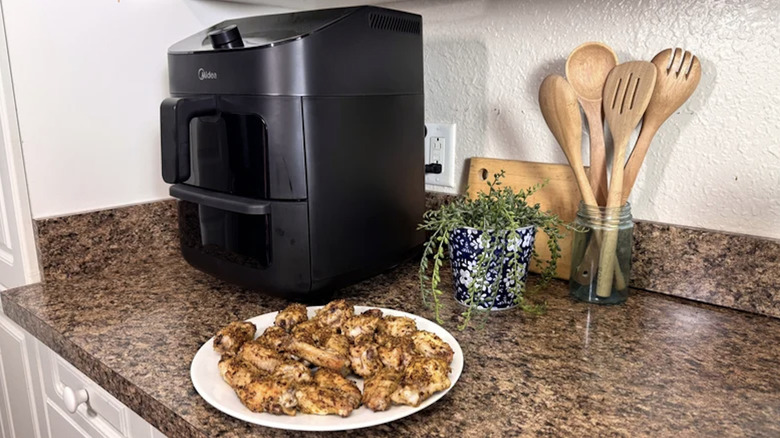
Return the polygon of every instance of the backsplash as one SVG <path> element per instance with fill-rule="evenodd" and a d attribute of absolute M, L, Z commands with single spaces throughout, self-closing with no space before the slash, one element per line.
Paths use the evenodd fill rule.
<path fill-rule="evenodd" d="M 155 247 L 159 251 L 147 251 L 143 253 L 152 253 L 162 251 L 179 252 L 176 204 L 171 200 L 48 219 L 37 220 L 38 244 L 44 281 L 63 280 L 76 276 L 92 276 L 99 275 L 113 267 L 129 263 L 139 263 L 138 259 L 127 260 L 136 255 L 132 248 L 144 248 Z"/>
<path fill-rule="evenodd" d="M 690 228 L 650 222 L 638 221 L 635 226 L 631 283 L 633 287 L 667 294 L 760 314 L 780 317 L 780 240 Z"/>
<path fill-rule="evenodd" d="M 631 287 L 780 318 L 780 241 L 771 239 L 641 221 L 635 221 Z M 143 270 L 144 260 L 135 259 L 133 248 L 156 247 L 158 251 L 179 252 L 176 201 L 162 201 L 147 204 L 37 221 L 39 247 L 45 281 L 61 281 L 77 275 L 98 276 L 133 263 Z M 427 193 L 426 208 L 433 208 L 452 199 L 452 195 Z"/>

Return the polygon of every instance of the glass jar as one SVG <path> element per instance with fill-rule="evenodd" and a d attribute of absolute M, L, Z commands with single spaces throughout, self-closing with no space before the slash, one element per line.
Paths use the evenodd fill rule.
<path fill-rule="evenodd" d="M 614 208 L 590 206 L 581 202 L 574 222 L 578 230 L 573 233 L 570 285 L 570 295 L 580 301 L 603 304 L 618 304 L 626 301 L 628 294 L 628 282 L 630 275 L 633 226 L 630 204 Z"/>

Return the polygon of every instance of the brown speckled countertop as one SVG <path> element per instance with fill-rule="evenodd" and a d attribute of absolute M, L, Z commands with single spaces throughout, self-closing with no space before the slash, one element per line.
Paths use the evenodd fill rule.
<path fill-rule="evenodd" d="M 776 376 L 780 355 L 780 320 L 644 292 L 635 292 L 624 306 L 600 307 L 571 302 L 563 282 L 544 292 L 549 311 L 541 317 L 528 317 L 515 310 L 493 315 L 486 330 L 455 331 L 456 307 L 450 302 L 445 325 L 461 343 L 465 357 L 465 371 L 453 390 L 434 405 L 413 416 L 360 432 L 370 437 L 429 436 L 776 436 L 780 435 L 780 379 Z M 41 228 L 41 242 L 50 246 L 43 258 L 48 282 L 2 293 L 3 308 L 9 316 L 170 437 L 275 437 L 304 435 L 249 425 L 212 409 L 195 393 L 189 378 L 189 363 L 199 347 L 224 323 L 279 309 L 287 303 L 225 284 L 189 267 L 177 254 L 172 209 L 153 205 L 144 207 L 154 226 L 134 217 L 132 211 L 106 213 L 98 219 L 83 219 L 80 228 L 58 233 L 56 221 Z M 339 292 L 355 303 L 393 308 L 430 317 L 420 302 L 414 263 L 405 263 L 392 271 Z"/>

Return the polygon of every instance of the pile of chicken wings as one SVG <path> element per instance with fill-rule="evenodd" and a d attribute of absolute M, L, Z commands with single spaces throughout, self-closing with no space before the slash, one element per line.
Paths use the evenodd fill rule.
<path fill-rule="evenodd" d="M 448 377 L 453 356 L 453 348 L 432 332 L 417 330 L 416 323 L 410 318 L 385 315 L 377 308 L 355 315 L 354 307 L 342 299 L 328 303 L 309 320 L 305 305 L 293 304 L 278 313 L 274 324 L 255 339 L 256 327 L 250 322 L 232 322 L 216 334 L 213 348 L 222 356 L 219 367 L 222 378 L 232 387 L 243 404 L 253 412 L 294 415 L 298 412 L 322 415 L 334 414 L 345 417 L 362 404 L 374 411 L 385 411 L 395 404 L 417 406 L 434 393 L 449 388 L 451 383 Z M 354 381 L 347 378 L 351 372 L 365 379 L 362 395 Z"/>

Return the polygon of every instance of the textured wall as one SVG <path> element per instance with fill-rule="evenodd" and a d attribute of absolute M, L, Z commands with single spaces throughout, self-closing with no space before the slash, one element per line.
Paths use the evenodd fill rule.
<path fill-rule="evenodd" d="M 537 101 L 538 87 L 545 76 L 552 73 L 564 74 L 565 59 L 573 48 L 585 41 L 598 40 L 613 46 L 621 61 L 649 59 L 666 47 L 685 47 L 700 58 L 704 76 L 695 95 L 659 130 L 631 197 L 636 218 L 780 238 L 780 72 L 780 2 L 772 0 L 716 1 L 677 1 L 651 0 L 639 2 L 610 0 L 447 1 L 433 0 L 394 3 L 388 6 L 424 15 L 426 78 L 426 120 L 430 122 L 453 122 L 458 124 L 457 174 L 465 184 L 467 157 L 479 156 L 559 163 L 566 162 L 542 118 Z"/>

